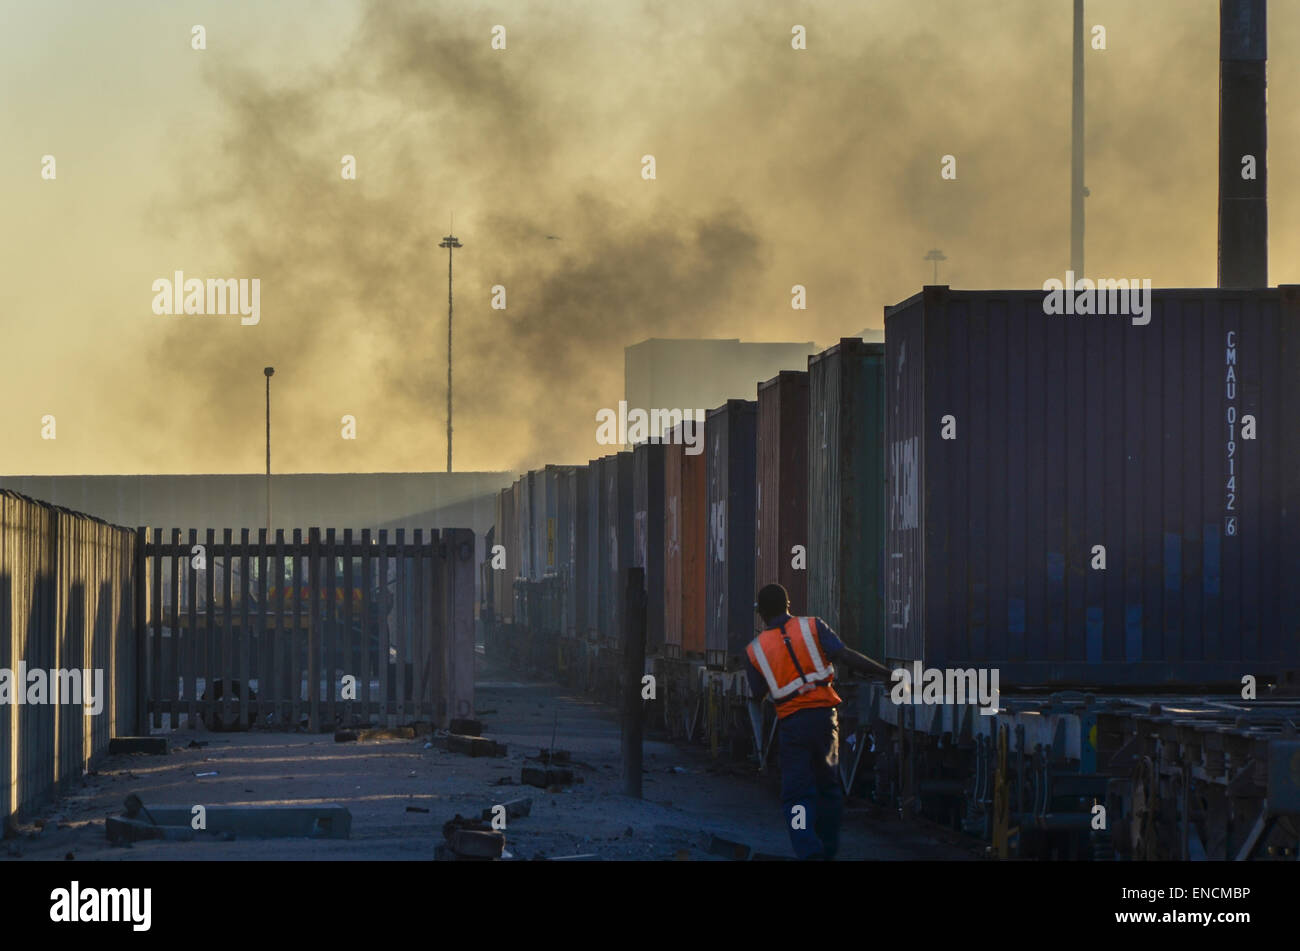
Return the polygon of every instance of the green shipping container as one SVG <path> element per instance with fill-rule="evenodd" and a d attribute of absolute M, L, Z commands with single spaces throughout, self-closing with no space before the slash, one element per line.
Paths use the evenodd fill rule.
<path fill-rule="evenodd" d="M 807 614 L 822 617 L 848 646 L 879 660 L 884 656 L 885 583 L 884 346 L 849 337 L 824 352 L 809 357 Z"/>

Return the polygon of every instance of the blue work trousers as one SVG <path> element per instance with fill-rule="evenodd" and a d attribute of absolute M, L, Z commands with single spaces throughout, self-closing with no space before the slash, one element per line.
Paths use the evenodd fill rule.
<path fill-rule="evenodd" d="M 835 707 L 801 709 L 779 721 L 779 759 L 782 778 L 782 797 L 785 820 L 796 857 L 800 859 L 820 858 L 833 859 L 838 850 L 840 829 L 843 811 L 843 795 L 838 775 L 838 722 Z"/>

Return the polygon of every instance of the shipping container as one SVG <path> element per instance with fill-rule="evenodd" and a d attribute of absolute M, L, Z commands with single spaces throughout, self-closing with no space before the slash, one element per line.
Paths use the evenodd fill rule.
<path fill-rule="evenodd" d="M 705 641 L 705 552 L 707 541 L 705 512 L 707 508 L 706 456 L 701 452 L 691 453 L 684 440 L 682 427 L 671 429 L 665 448 L 665 544 L 664 561 L 665 613 L 665 657 L 703 656 Z M 704 421 L 687 423 L 687 432 L 697 440 L 703 438 Z"/>
<path fill-rule="evenodd" d="M 602 490 L 601 459 L 589 461 L 588 467 L 585 559 L 587 567 L 586 616 L 586 638 L 597 639 L 600 625 L 600 591 L 602 583 L 601 536 L 602 531 L 604 494 Z"/>
<path fill-rule="evenodd" d="M 529 542 L 530 546 L 528 580 L 539 581 L 548 573 L 546 563 L 548 514 L 545 470 L 536 470 L 528 473 L 530 497 L 530 515 L 531 521 Z"/>
<path fill-rule="evenodd" d="M 514 504 L 515 493 L 512 485 L 502 489 L 498 496 L 496 523 L 496 544 L 502 545 L 505 564 L 503 568 L 493 567 L 494 557 L 489 549 L 488 565 L 493 574 L 494 606 L 497 622 L 508 623 L 514 620 L 513 583 L 517 566 L 517 535 Z"/>
<path fill-rule="evenodd" d="M 633 450 L 633 487 L 634 533 L 633 566 L 644 568 L 647 599 L 646 644 L 647 655 L 660 653 L 664 640 L 665 595 L 664 588 L 664 471 L 667 447 L 659 442 L 638 444 Z"/>
<path fill-rule="evenodd" d="M 545 469 L 537 473 L 537 481 L 541 486 L 539 493 L 541 504 L 536 532 L 537 540 L 538 572 L 541 577 L 559 574 L 559 563 L 557 550 L 558 510 L 559 499 L 558 492 L 558 478 L 562 467 L 554 464 L 548 464 Z"/>
<path fill-rule="evenodd" d="M 1300 445 L 1293 424 L 1300 416 L 1300 288 L 1152 291 L 1144 314 L 1116 313 L 1117 294 L 1079 302 L 1106 304 L 1107 316 L 1053 313 L 1056 304 L 1045 291 L 960 291 L 931 287 L 886 312 L 889 409 L 889 657 L 937 667 L 994 667 L 1006 685 L 1156 686 L 1211 685 L 1240 689 L 1240 678 L 1300 666 L 1300 590 L 1290 570 L 1300 562 Z"/>
<path fill-rule="evenodd" d="M 571 637 L 586 637 L 588 626 L 588 600 L 590 569 L 586 555 L 588 548 L 589 466 L 570 467 L 568 476 L 561 481 L 561 491 L 564 502 L 561 506 L 561 537 L 568 536 L 570 542 L 561 547 L 565 573 L 564 633 Z"/>
<path fill-rule="evenodd" d="M 516 581 L 528 580 L 531 576 L 532 520 L 532 473 L 524 473 L 515 484 L 516 532 L 519 558 L 517 568 L 513 574 Z"/>
<path fill-rule="evenodd" d="M 809 387 L 807 371 L 784 371 L 758 387 L 756 510 L 755 524 L 756 542 L 755 580 L 758 588 L 770 583 L 780 583 L 787 591 L 795 614 L 807 612 L 807 559 L 808 397 Z M 801 550 L 802 560 L 796 562 L 796 545 Z"/>
<path fill-rule="evenodd" d="M 600 555 L 601 559 L 599 633 L 603 641 L 619 646 L 623 641 L 628 570 L 632 563 L 633 541 L 632 478 L 632 452 L 620 452 L 600 459 L 601 505 Z"/>
<path fill-rule="evenodd" d="M 809 358 L 809 370 L 807 612 L 826 621 L 847 645 L 878 660 L 884 653 L 884 555 L 885 533 L 884 400 L 884 345 L 866 343 L 856 338 L 844 338 L 836 345 Z"/>
<path fill-rule="evenodd" d="M 706 662 L 713 667 L 733 667 L 741 663 L 744 649 L 756 633 L 755 596 L 755 533 L 754 529 L 756 464 L 757 402 L 731 399 L 722 406 L 708 411 L 706 424 L 707 536 L 706 563 Z"/>

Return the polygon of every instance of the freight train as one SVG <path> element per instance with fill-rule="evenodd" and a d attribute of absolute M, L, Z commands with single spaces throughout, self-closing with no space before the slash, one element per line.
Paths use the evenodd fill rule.
<path fill-rule="evenodd" d="M 1300 664 L 1300 468 L 1300 288 L 1152 291 L 1143 323 L 1120 314 L 1059 313 L 1044 291 L 962 291 L 930 286 L 886 312 L 884 345 L 848 338 L 756 387 L 756 400 L 731 400 L 706 414 L 702 452 L 693 453 L 683 431 L 580 465 L 547 465 L 502 490 L 483 568 L 481 612 L 488 654 L 612 700 L 619 695 L 628 569 L 643 568 L 647 597 L 645 668 L 657 687 L 649 708 L 670 735 L 766 765 L 776 736 L 772 706 L 748 704 L 742 650 L 757 631 L 753 603 L 757 587 L 776 579 L 790 591 L 795 612 L 821 616 L 850 646 L 899 668 L 997 677 L 994 701 L 878 683 L 844 685 L 841 770 L 845 790 L 984 838 L 996 856 L 1114 859 L 1290 858 L 1300 845 L 1300 701 L 1293 672 Z"/>

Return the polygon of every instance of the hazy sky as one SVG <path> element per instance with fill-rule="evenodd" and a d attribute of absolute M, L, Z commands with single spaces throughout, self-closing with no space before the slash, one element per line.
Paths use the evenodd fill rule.
<path fill-rule="evenodd" d="M 830 341 L 882 321 L 882 311 L 930 282 L 929 247 L 947 253 L 940 280 L 964 288 L 1035 286 L 1064 272 L 1069 248 L 1070 0 L 874 0 L 866 2 L 455 2 L 23 2 L 0 0 L 0 473 L 250 472 L 263 466 L 263 365 L 272 364 L 276 471 L 440 470 L 445 464 L 446 252 L 437 248 L 451 213 L 464 248 L 456 259 L 456 468 L 501 469 L 581 461 L 608 451 L 594 442 L 594 414 L 622 394 L 623 347 L 653 335 Z M 1156 286 L 1212 286 L 1216 278 L 1218 0 L 1089 0 L 1086 23 L 1106 26 L 1107 50 L 1088 52 L 1088 275 L 1150 278 Z M 1300 4 L 1270 4 L 1270 283 L 1300 281 L 1291 175 L 1299 155 L 1296 47 Z M 154 316 L 152 282 L 180 270 L 188 277 L 261 279 L 261 320 Z M 807 286 L 808 311 L 790 310 L 790 287 Z M 941 180 L 940 158 L 956 155 L 958 180 Z M 792 25 L 807 27 L 807 50 L 791 50 Z M 342 415 L 357 417 L 357 440 L 340 438 Z M 489 307 L 494 284 L 507 287 L 507 310 Z M 357 180 L 340 177 L 342 155 L 357 157 Z M 57 417 L 57 439 L 41 440 L 43 415 Z M 642 180 L 642 155 L 655 156 L 657 180 Z M 193 25 L 206 27 L 206 50 L 191 49 Z M 57 179 L 40 178 L 45 154 L 56 157 Z M 496 24 L 506 26 L 506 50 L 490 48 Z"/>

